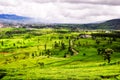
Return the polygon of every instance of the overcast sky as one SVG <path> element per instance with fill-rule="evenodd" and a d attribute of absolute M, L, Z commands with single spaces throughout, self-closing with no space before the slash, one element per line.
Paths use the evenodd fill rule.
<path fill-rule="evenodd" d="M 38 20 L 51 22 L 52 23 L 87 23 L 101 21 L 117 18 L 120 18 L 120 0 L 0 0 L 0 14 L 15 14 L 17 15 L 30 17 L 37 18 Z"/>

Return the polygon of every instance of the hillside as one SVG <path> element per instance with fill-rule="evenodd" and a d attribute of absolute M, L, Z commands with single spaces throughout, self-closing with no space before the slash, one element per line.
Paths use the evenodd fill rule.
<path fill-rule="evenodd" d="M 120 19 L 111 19 L 113 20 L 109 20 L 102 23 L 93 24 L 89 24 L 83 25 L 86 27 L 88 27 L 92 29 L 116 29 L 116 30 L 120 29 Z"/>
<path fill-rule="evenodd" d="M 0 23 L 5 24 L 14 24 L 23 23 L 21 24 L 26 23 L 27 23 L 31 22 L 32 18 L 27 17 L 23 16 L 21 16 L 13 14 L 0 14 Z"/>
<path fill-rule="evenodd" d="M 79 28 L 80 29 L 113 29 L 117 30 L 120 29 L 120 19 L 112 19 L 114 20 L 109 20 L 101 23 L 97 23 L 83 24 L 50 24 L 42 25 L 38 24 L 32 25 L 26 25 L 32 28 L 43 28 L 47 27 L 51 28 L 49 27 L 56 28 L 71 28 L 71 30 L 75 30 Z"/>
<path fill-rule="evenodd" d="M 68 28 L 72 28 L 74 30 L 78 28 L 83 29 L 112 29 L 119 30 L 120 28 L 120 19 L 114 19 L 99 23 L 95 23 L 83 24 L 61 24 L 57 23 L 55 24 L 51 23 L 53 24 L 48 24 L 47 22 L 43 22 L 45 21 L 43 20 L 40 21 L 32 18 L 21 16 L 16 15 L 12 14 L 0 14 L 0 23 L 3 25 L 10 25 L 8 24 L 12 25 L 17 24 L 15 25 L 20 24 L 30 24 L 28 25 L 22 25 L 25 27 L 40 28 L 45 27 L 60 28 L 61 27 L 66 28 L 64 27 Z M 43 24 L 44 23 L 44 25 L 40 25 Z"/>
<path fill-rule="evenodd" d="M 69 29 L 64 28 L 60 29 L 47 28 L 39 29 L 35 29 L 29 30 L 25 28 L 1 28 L 0 31 L 0 80 L 105 80 L 120 80 L 120 49 L 120 42 L 120 38 L 104 37 L 99 37 L 99 36 L 95 38 L 91 37 L 81 37 L 80 34 L 87 33 L 85 34 L 95 33 L 99 31 L 97 30 L 91 30 L 87 32 L 83 30 L 84 31 L 78 32 L 73 32 Z M 98 53 L 98 49 L 102 50 L 106 49 L 104 51 L 112 49 L 115 51 L 109 55 L 110 57 L 110 63 L 108 59 L 108 58 L 105 57 L 105 53 Z"/>

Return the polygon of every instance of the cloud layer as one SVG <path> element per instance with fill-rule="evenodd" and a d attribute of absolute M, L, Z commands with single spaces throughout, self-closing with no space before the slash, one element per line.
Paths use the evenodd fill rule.
<path fill-rule="evenodd" d="M 120 0 L 87 0 L 0 0 L 0 14 L 14 14 L 24 16 L 36 18 L 36 19 L 46 21 L 52 23 L 87 23 L 101 21 L 116 18 L 120 18 Z"/>

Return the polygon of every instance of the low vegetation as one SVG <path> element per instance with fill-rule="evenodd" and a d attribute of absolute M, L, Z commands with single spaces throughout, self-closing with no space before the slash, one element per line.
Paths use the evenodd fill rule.
<path fill-rule="evenodd" d="M 74 80 L 102 80 L 100 79 L 119 80 L 120 78 L 120 45 L 120 36 L 119 38 L 120 33 L 119 31 L 99 30 L 83 30 L 79 29 L 75 30 L 67 28 L 62 28 L 60 27 L 59 29 L 55 28 L 42 28 L 38 29 L 34 28 L 0 28 L 0 79 L 5 80 L 12 80 L 23 79 L 27 80 L 31 79 L 50 80 L 58 79 L 63 80 L 61 79 Z"/>

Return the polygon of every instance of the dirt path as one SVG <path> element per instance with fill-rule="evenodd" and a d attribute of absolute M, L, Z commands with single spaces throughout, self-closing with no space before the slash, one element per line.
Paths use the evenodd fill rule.
<path fill-rule="evenodd" d="M 74 54 L 77 54 L 80 53 L 73 48 L 71 49 Z M 71 47 L 73 44 L 73 40 L 71 40 L 70 43 Z"/>

